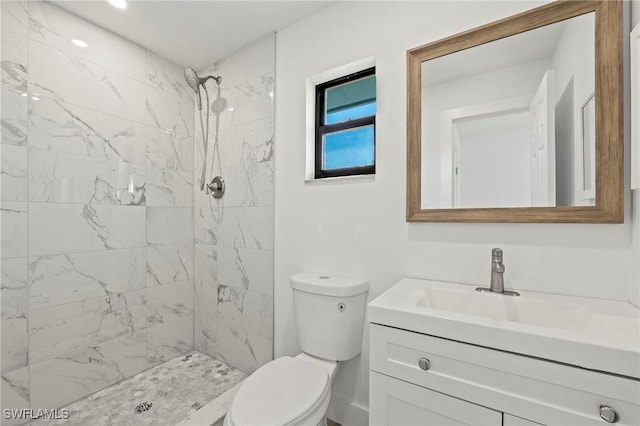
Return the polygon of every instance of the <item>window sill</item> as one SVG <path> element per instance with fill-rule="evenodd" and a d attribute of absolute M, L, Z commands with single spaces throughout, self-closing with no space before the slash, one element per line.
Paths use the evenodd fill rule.
<path fill-rule="evenodd" d="M 305 179 L 305 185 L 309 184 L 310 185 L 335 184 L 342 184 L 364 182 L 371 182 L 375 181 L 375 174 L 369 174 L 365 175 L 355 175 L 345 176 L 331 177 L 315 179 L 316 178 Z"/>

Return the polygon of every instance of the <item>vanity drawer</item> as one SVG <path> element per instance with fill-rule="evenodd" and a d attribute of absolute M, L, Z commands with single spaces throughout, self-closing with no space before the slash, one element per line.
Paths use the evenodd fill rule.
<path fill-rule="evenodd" d="M 370 324 L 371 370 L 490 408 L 547 425 L 603 425 L 607 423 L 600 417 L 600 405 L 613 407 L 617 414 L 617 425 L 640 425 L 640 381 L 579 368 L 572 366 L 449 340 L 379 325 Z"/>
<path fill-rule="evenodd" d="M 377 373 L 373 371 L 370 376 L 370 385 L 371 383 L 369 422 L 371 426 L 389 425 L 394 426 L 439 425 L 447 425 L 502 426 L 502 413 L 456 398 Z"/>

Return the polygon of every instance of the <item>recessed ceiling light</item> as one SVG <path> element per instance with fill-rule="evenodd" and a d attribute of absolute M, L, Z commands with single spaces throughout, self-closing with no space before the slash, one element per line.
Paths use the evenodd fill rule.
<path fill-rule="evenodd" d="M 79 47 L 84 48 L 88 47 L 88 44 L 82 40 L 78 39 L 73 39 L 72 42 L 75 45 Z"/>
<path fill-rule="evenodd" d="M 108 0 L 109 3 L 113 6 L 120 9 L 124 9 L 127 8 L 127 2 L 124 0 Z"/>

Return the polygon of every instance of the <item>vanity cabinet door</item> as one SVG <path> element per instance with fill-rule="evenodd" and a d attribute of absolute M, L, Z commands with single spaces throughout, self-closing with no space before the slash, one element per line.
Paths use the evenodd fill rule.
<path fill-rule="evenodd" d="M 542 424 L 525 419 L 505 413 L 503 415 L 503 426 L 541 426 Z"/>
<path fill-rule="evenodd" d="M 371 372 L 370 381 L 370 412 L 369 425 L 378 425 L 408 426 L 423 425 L 454 426 L 452 425 L 497 426 L 502 425 L 502 413 L 491 409 L 418 386 L 375 372 Z"/>

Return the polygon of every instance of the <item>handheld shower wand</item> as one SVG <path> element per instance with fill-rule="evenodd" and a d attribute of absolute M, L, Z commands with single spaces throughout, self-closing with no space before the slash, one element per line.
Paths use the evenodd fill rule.
<path fill-rule="evenodd" d="M 199 111 L 203 142 L 203 161 L 202 172 L 200 182 L 200 190 L 205 190 L 206 172 L 206 168 L 208 145 L 209 117 L 209 97 L 205 82 L 212 78 L 216 82 L 219 89 L 221 81 L 221 76 L 207 76 L 203 78 L 199 77 L 193 68 L 185 68 L 184 73 L 185 80 L 189 86 L 195 91 Z M 208 185 L 206 192 L 208 194 L 209 190 L 213 191 L 214 197 L 219 198 L 224 194 L 224 182 L 221 177 L 217 177 L 223 182 L 219 185 L 215 181 L 216 185 L 212 188 Z M 207 100 L 206 119 L 206 129 L 204 125 L 202 115 L 202 102 L 200 90 L 201 85 L 204 89 Z M 217 132 L 216 134 L 216 143 L 217 141 Z M 213 180 L 211 185 L 215 184 Z"/>

